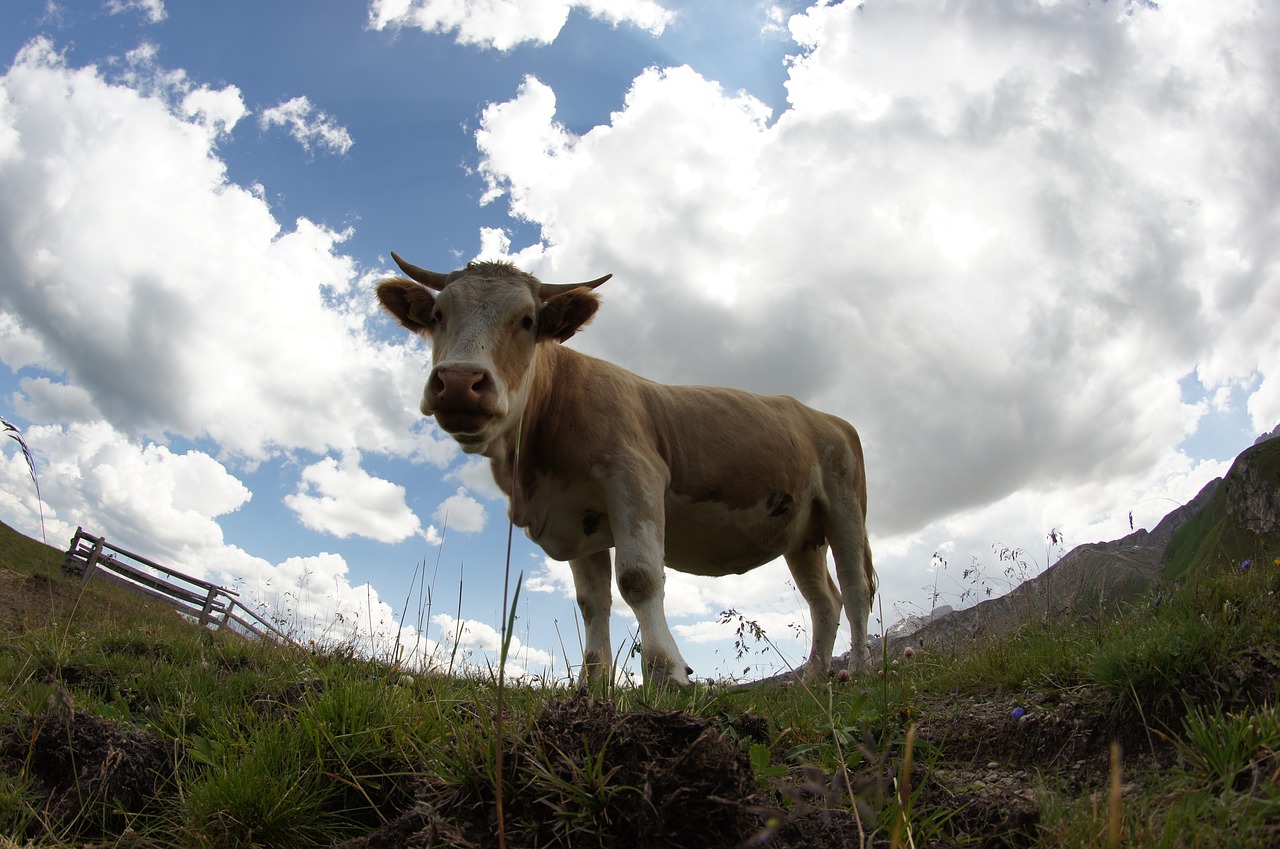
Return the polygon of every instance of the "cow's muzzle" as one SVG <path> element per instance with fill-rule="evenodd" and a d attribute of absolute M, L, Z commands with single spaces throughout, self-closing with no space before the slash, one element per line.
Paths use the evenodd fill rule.
<path fill-rule="evenodd" d="M 435 416 L 441 428 L 451 433 L 474 433 L 483 429 L 497 413 L 498 390 L 491 375 L 484 369 L 473 366 L 441 366 L 434 369 L 428 381 L 424 399 L 423 412 Z"/>

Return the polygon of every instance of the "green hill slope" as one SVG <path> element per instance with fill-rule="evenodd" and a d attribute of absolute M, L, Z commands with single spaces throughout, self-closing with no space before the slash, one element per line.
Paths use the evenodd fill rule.
<path fill-rule="evenodd" d="M 1246 562 L 1269 563 L 1280 551 L 1280 439 L 1273 439 L 1245 450 L 1236 459 L 1223 482 L 1204 508 L 1175 533 L 1165 549 L 1166 568 L 1162 577 L 1166 584 L 1182 580 L 1196 572 L 1231 565 L 1238 566 Z"/>

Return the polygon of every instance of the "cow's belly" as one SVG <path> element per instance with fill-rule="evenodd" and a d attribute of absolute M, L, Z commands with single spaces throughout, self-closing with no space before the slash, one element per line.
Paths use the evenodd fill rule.
<path fill-rule="evenodd" d="M 791 504 L 780 510 L 778 505 L 761 505 L 757 508 L 730 509 L 713 502 L 691 502 L 678 498 L 668 498 L 666 528 L 666 562 L 669 567 L 687 573 L 711 576 L 742 573 L 762 565 L 806 544 L 821 544 L 822 534 L 816 523 L 812 504 Z"/>
<path fill-rule="evenodd" d="M 799 547 L 823 543 L 812 502 L 762 504 L 752 508 L 731 509 L 711 501 L 695 501 L 669 494 L 666 503 L 665 562 L 672 569 L 699 575 L 714 576 L 746 572 Z M 526 534 L 555 560 L 573 560 L 614 546 L 614 533 L 599 493 L 589 489 L 562 488 L 550 499 L 537 503 L 521 518 L 527 519 Z"/>

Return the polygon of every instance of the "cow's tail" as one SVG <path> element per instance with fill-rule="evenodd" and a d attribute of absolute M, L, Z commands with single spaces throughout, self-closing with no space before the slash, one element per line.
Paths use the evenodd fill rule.
<path fill-rule="evenodd" d="M 864 554 L 863 565 L 867 582 L 869 604 L 873 604 L 877 590 L 877 575 L 873 564 L 871 548 L 869 542 L 869 538 L 864 531 Z"/>

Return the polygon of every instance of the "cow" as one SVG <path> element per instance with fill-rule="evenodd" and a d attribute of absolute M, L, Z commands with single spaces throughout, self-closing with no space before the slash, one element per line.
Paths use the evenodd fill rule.
<path fill-rule="evenodd" d="M 785 396 L 767 397 L 729 388 L 663 385 L 562 344 L 589 322 L 601 303 L 594 290 L 612 275 L 581 283 L 547 284 L 505 262 L 475 262 L 446 275 L 410 264 L 391 253 L 404 276 L 379 281 L 378 301 L 403 327 L 431 342 L 432 363 L 419 409 L 455 439 L 464 452 L 488 457 L 495 480 L 509 499 L 509 518 L 553 559 L 569 562 L 585 630 L 583 681 L 611 675 L 611 577 L 638 620 L 644 680 L 686 687 L 691 673 L 676 644 L 664 612 L 664 567 L 704 576 L 738 575 L 782 556 L 810 609 L 813 633 L 807 674 L 819 679 L 829 674 L 842 603 L 851 627 L 850 671 L 865 671 L 867 626 L 876 580 L 866 528 L 866 479 L 860 437 L 850 424 Z M 839 589 L 826 565 L 831 548 Z"/>

